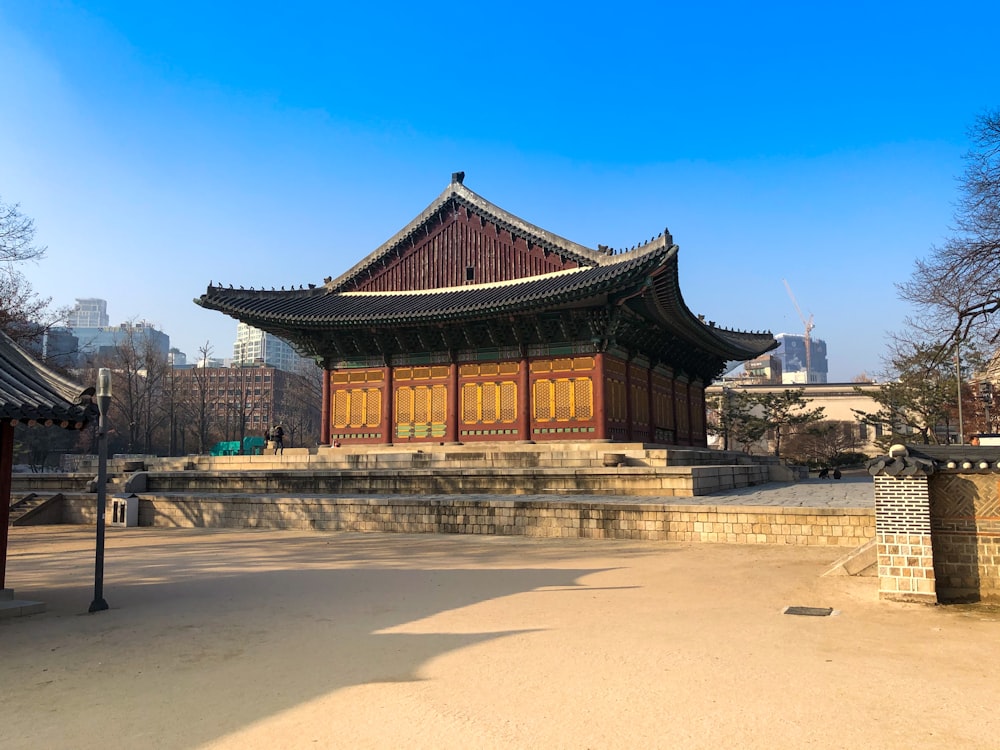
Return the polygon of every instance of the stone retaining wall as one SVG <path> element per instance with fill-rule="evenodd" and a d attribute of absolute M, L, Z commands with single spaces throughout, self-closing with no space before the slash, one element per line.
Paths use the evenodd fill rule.
<path fill-rule="evenodd" d="M 195 497 L 140 495 L 139 526 L 260 528 L 374 532 L 486 534 L 545 537 L 828 546 L 854 548 L 875 538 L 875 516 L 871 509 L 822 509 L 687 505 L 603 503 L 560 501 L 547 502 L 510 500 L 418 499 L 229 496 Z M 94 498 L 80 495 L 66 499 L 63 523 L 94 523 Z"/>

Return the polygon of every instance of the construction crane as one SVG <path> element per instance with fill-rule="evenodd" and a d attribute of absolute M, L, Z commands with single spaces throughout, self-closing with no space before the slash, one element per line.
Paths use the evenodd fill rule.
<path fill-rule="evenodd" d="M 812 313 L 807 320 L 801 310 L 787 280 L 782 279 L 789 296 L 803 324 L 804 328 L 805 363 L 806 369 L 805 380 L 807 384 L 811 382 L 811 333 L 814 327 L 813 318 Z"/>

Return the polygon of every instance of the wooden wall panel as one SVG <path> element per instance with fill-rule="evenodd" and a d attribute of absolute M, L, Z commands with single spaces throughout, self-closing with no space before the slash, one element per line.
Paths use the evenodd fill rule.
<path fill-rule="evenodd" d="M 577 267 L 577 262 L 564 259 L 537 246 L 529 246 L 524 237 L 512 237 L 510 232 L 462 209 L 448 211 L 411 245 L 402 245 L 398 254 L 371 268 L 345 287 L 345 291 L 396 291 L 448 287 L 495 282 L 537 275 Z"/>

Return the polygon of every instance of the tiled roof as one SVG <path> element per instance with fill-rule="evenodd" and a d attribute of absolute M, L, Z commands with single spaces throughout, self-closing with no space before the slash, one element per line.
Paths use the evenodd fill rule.
<path fill-rule="evenodd" d="M 662 263 L 670 248 L 663 246 L 651 252 L 622 255 L 617 263 L 579 268 L 498 283 L 405 292 L 356 292 L 336 293 L 325 287 L 302 290 L 274 291 L 232 289 L 210 286 L 204 295 L 194 302 L 204 307 L 220 311 L 251 324 L 256 320 L 289 326 L 335 328 L 363 325 L 386 325 L 469 319 L 509 312 L 547 308 L 556 304 L 590 299 L 642 281 L 651 270 Z"/>
<path fill-rule="evenodd" d="M 4 334 L 0 332 L 0 419 L 24 422 L 35 421 L 44 422 L 51 420 L 55 423 L 72 428 L 80 427 L 95 415 L 90 397 L 93 393 L 93 387 L 86 389 L 62 377 L 35 360 Z"/>
<path fill-rule="evenodd" d="M 652 330 L 658 329 L 724 359 L 749 359 L 777 345 L 770 334 L 732 331 L 706 324 L 694 316 L 682 301 L 677 281 L 676 247 L 662 238 L 631 252 L 602 258 L 601 264 L 497 283 L 404 292 L 336 292 L 332 285 L 308 289 L 271 291 L 235 289 L 212 286 L 194 302 L 265 330 L 336 331 L 456 323 L 552 310 L 568 306 L 605 305 L 611 295 L 648 320 Z"/>
<path fill-rule="evenodd" d="M 397 233 L 336 279 L 331 280 L 330 287 L 335 291 L 340 291 L 366 269 L 392 253 L 452 205 L 461 206 L 517 236 L 524 237 L 534 245 L 539 246 L 575 261 L 582 266 L 592 266 L 607 262 L 612 256 L 571 241 L 528 222 L 492 203 L 468 188 L 460 180 L 454 179 L 449 186 L 422 212 Z"/>

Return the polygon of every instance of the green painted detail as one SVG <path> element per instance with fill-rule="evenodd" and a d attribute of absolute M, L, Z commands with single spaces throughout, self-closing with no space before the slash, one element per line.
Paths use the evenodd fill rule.
<path fill-rule="evenodd" d="M 340 370 L 341 369 L 355 369 L 379 367 L 383 366 L 384 362 L 381 358 L 373 357 L 368 358 L 341 360 L 337 360 L 331 364 L 332 369 Z"/>
<path fill-rule="evenodd" d="M 425 424 L 397 425 L 397 437 L 404 438 L 425 438 L 429 437 L 442 438 L 446 435 L 446 425 L 436 423 L 431 425 Z"/>
<path fill-rule="evenodd" d="M 414 353 L 394 355 L 391 360 L 392 366 L 423 365 L 432 365 L 449 364 L 451 361 L 450 355 L 446 352 L 422 352 L 420 353 Z"/>

